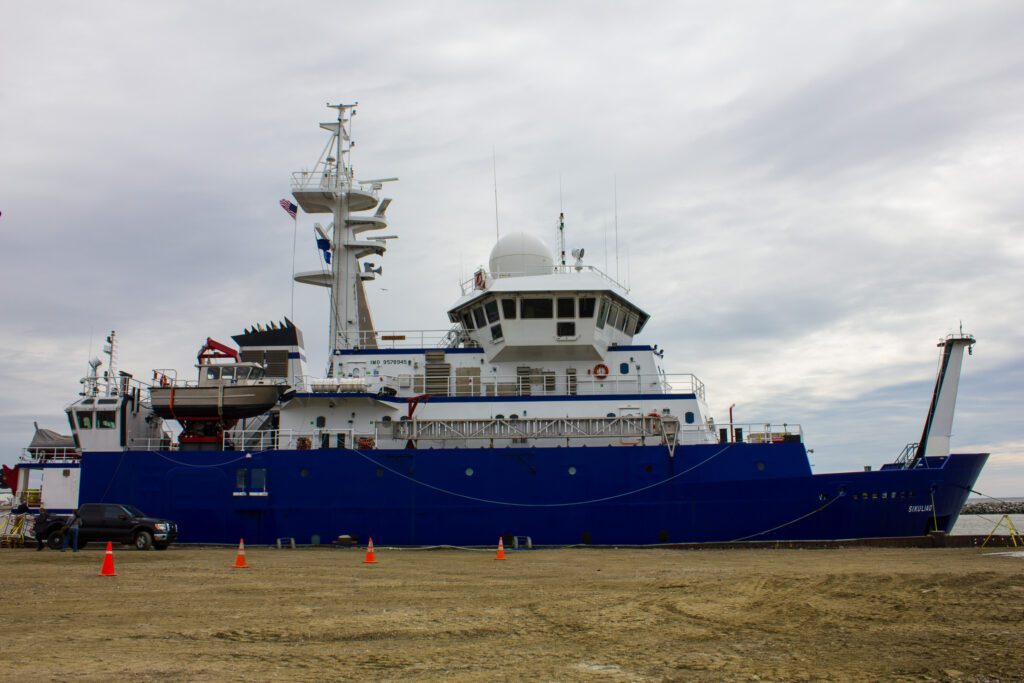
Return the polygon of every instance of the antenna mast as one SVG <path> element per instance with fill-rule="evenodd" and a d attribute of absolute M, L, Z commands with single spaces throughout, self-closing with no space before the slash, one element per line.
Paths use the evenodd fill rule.
<path fill-rule="evenodd" d="M 559 200 L 560 208 L 558 228 L 558 233 L 560 257 L 560 263 L 563 268 L 566 264 L 566 259 L 565 236 L 564 230 L 565 226 L 564 221 L 564 216 L 562 196 L 562 180 L 560 174 L 559 179 Z"/>
<path fill-rule="evenodd" d="M 495 209 L 495 217 L 496 239 L 500 239 L 498 204 L 498 190 L 496 168 L 496 152 L 494 147 L 492 145 L 492 163 L 494 187 Z"/>
<path fill-rule="evenodd" d="M 614 236 L 615 258 L 615 263 L 616 267 L 615 276 L 617 282 L 619 279 L 619 260 L 618 237 L 618 224 L 617 201 L 617 177 L 613 175 L 613 196 L 614 218 Z"/>
<path fill-rule="evenodd" d="M 362 282 L 373 280 L 382 271 L 371 264 L 360 264 L 359 259 L 371 256 L 382 257 L 386 250 L 386 237 L 364 237 L 363 233 L 387 228 L 386 210 L 392 200 L 379 197 L 383 184 L 398 178 L 382 178 L 371 180 L 357 180 L 351 162 L 352 124 L 358 103 L 326 105 L 337 112 L 336 121 L 319 124 L 332 135 L 314 169 L 295 173 L 292 177 L 292 195 L 304 212 L 312 214 L 329 214 L 334 220 L 325 230 L 317 223 L 318 245 L 331 272 L 321 270 L 295 274 L 294 279 L 301 283 L 330 288 L 330 349 L 332 360 L 337 350 L 376 346 L 376 338 Z M 372 215 L 361 213 L 375 209 Z"/>

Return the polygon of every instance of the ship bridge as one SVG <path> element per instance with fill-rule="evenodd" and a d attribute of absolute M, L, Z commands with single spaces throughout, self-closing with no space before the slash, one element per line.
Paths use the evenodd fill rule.
<path fill-rule="evenodd" d="M 473 279 L 463 285 L 463 295 L 448 312 L 450 321 L 461 326 L 464 337 L 470 344 L 484 349 L 488 362 L 517 362 L 541 359 L 599 361 L 605 358 L 609 347 L 629 345 L 646 324 L 650 316 L 629 299 L 627 289 L 596 268 L 583 264 L 580 257 L 575 265 L 555 265 L 548 249 L 538 238 L 517 232 L 500 239 L 490 254 L 490 270 L 478 269 Z"/>

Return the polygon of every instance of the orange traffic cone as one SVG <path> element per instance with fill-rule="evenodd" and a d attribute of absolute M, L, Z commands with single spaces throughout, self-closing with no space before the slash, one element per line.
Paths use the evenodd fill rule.
<path fill-rule="evenodd" d="M 495 560 L 506 560 L 506 558 L 503 543 L 503 538 L 499 536 L 499 540 L 497 552 Z"/>
<path fill-rule="evenodd" d="M 365 558 L 363 563 L 376 563 L 373 543 L 372 536 L 369 541 Z"/>
<path fill-rule="evenodd" d="M 240 539 L 238 550 L 235 563 L 233 568 L 248 568 L 246 560 L 246 556 L 244 543 L 244 539 Z"/>
<path fill-rule="evenodd" d="M 108 541 L 104 561 L 99 576 L 115 576 L 117 575 L 114 568 L 114 564 L 112 546 L 112 542 Z"/>

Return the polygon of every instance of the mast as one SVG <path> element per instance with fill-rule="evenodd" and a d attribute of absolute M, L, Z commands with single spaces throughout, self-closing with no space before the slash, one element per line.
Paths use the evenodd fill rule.
<path fill-rule="evenodd" d="M 322 270 L 295 274 L 296 282 L 330 288 L 329 347 L 332 359 L 338 350 L 376 347 L 375 337 L 363 287 L 363 281 L 374 279 L 382 270 L 368 263 L 361 272 L 359 259 L 369 256 L 384 256 L 387 237 L 360 239 L 360 232 L 387 228 L 385 213 L 391 200 L 378 198 L 383 185 L 398 178 L 357 181 L 351 161 L 352 139 L 352 124 L 358 102 L 350 104 L 326 104 L 337 112 L 336 121 L 319 124 L 332 135 L 313 170 L 292 174 L 292 194 L 304 212 L 314 214 L 331 214 L 334 222 L 328 227 L 329 243 L 326 253 L 330 254 L 329 272 Z M 371 215 L 359 214 L 375 208 L 376 212 Z"/>

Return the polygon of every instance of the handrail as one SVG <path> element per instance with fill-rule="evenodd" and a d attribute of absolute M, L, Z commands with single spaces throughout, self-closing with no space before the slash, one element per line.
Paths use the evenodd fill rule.
<path fill-rule="evenodd" d="M 505 278 L 569 273 L 573 273 L 586 271 L 596 274 L 614 286 L 628 293 L 630 289 L 599 268 L 591 265 L 553 265 L 549 272 L 545 267 L 544 272 L 502 272 L 495 276 L 487 270 L 483 270 L 485 284 L 486 283 Z M 480 282 L 475 275 L 460 284 L 460 288 L 464 296 L 474 291 L 485 291 L 489 289 L 489 285 L 479 286 Z"/>
<path fill-rule="evenodd" d="M 19 461 L 23 463 L 68 462 L 78 462 L 81 457 L 81 450 L 76 447 L 30 447 L 28 448 L 23 448 Z"/>
<path fill-rule="evenodd" d="M 292 173 L 291 187 L 293 191 L 347 191 L 356 190 L 379 198 L 378 188 L 373 183 L 366 183 L 349 178 L 343 174 L 339 175 L 331 170 L 326 171 L 298 171 Z"/>
<path fill-rule="evenodd" d="M 505 418 L 413 420 L 376 421 L 373 431 L 319 428 L 305 429 L 251 430 L 236 429 L 225 432 L 222 447 L 226 451 L 253 452 L 284 450 L 352 449 L 371 450 L 382 446 L 392 448 L 408 439 L 434 441 L 506 440 L 516 443 L 532 440 L 569 439 L 575 440 L 616 439 L 629 436 L 664 437 L 681 444 L 712 443 L 720 440 L 719 424 L 687 424 L 679 420 L 679 416 L 657 416 L 638 413 L 633 415 L 619 415 L 612 418 L 600 417 Z M 726 442 L 744 442 L 765 446 L 804 440 L 800 424 L 735 424 L 732 432 L 727 432 Z M 139 442 L 132 445 L 128 450 L 179 450 L 177 443 L 162 442 L 147 444 Z"/>
<path fill-rule="evenodd" d="M 690 373 L 613 375 L 600 379 L 590 376 L 557 374 L 456 376 L 428 377 L 424 369 L 418 372 L 356 376 L 338 378 L 334 384 L 364 382 L 366 392 L 402 396 L 413 396 L 426 393 L 438 396 L 473 397 L 530 396 L 616 395 L 631 394 L 651 395 L 689 393 L 695 394 L 701 401 L 705 400 L 705 388 L 703 382 Z M 296 388 L 300 391 L 314 393 L 330 393 L 354 390 L 333 386 L 331 381 L 311 376 L 305 376 L 298 380 Z"/>
<path fill-rule="evenodd" d="M 453 329 L 439 330 L 368 330 L 360 331 L 358 339 L 358 349 L 383 349 L 406 348 L 414 349 L 427 348 L 446 348 L 442 345 L 448 338 Z"/>

